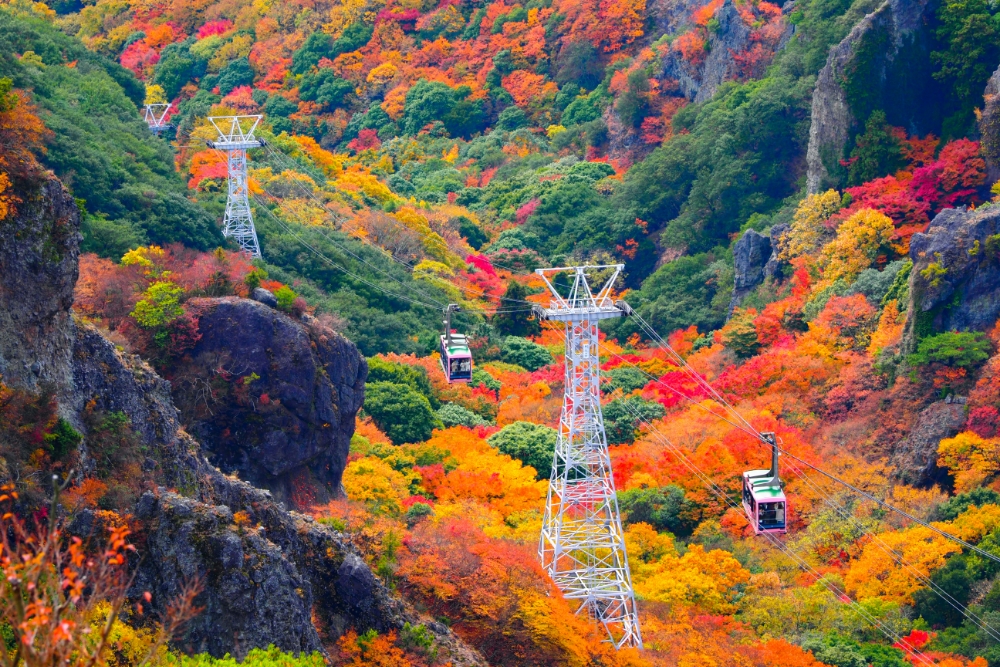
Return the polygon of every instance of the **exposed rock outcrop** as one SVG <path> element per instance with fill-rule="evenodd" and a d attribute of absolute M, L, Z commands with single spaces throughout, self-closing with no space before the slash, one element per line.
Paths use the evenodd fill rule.
<path fill-rule="evenodd" d="M 981 150 L 986 162 L 987 170 L 987 183 L 992 183 L 1000 179 L 1000 66 L 994 72 L 988 82 L 984 92 L 984 107 L 978 125 L 981 136 Z"/>
<path fill-rule="evenodd" d="M 935 5 L 928 0 L 886 0 L 877 10 L 864 17 L 837 46 L 831 49 L 826 64 L 818 76 L 812 100 L 810 135 L 807 153 L 807 189 L 809 193 L 816 193 L 839 184 L 840 160 L 844 158 L 852 128 L 858 123 L 864 123 L 868 118 L 855 118 L 847 88 L 854 81 L 864 88 L 863 96 L 867 100 L 880 100 L 890 88 L 894 99 L 900 97 L 900 91 L 889 85 L 896 75 L 894 65 L 906 69 L 906 63 L 895 61 L 906 50 L 924 48 L 920 43 L 925 22 Z M 926 128 L 913 127 L 915 118 L 893 119 L 894 123 L 904 125 L 913 130 L 926 132 Z M 920 94 L 911 81 L 904 90 L 911 95 Z M 907 106 L 896 99 L 897 106 Z M 879 103 L 875 108 L 887 106 Z"/>
<path fill-rule="evenodd" d="M 960 431 L 966 420 L 963 402 L 939 401 L 930 405 L 921 412 L 908 435 L 894 446 L 890 457 L 890 461 L 902 481 L 908 484 L 919 486 L 927 486 L 944 481 L 948 474 L 937 466 L 937 451 L 940 441 L 945 438 L 952 437 Z"/>
<path fill-rule="evenodd" d="M 287 511 L 270 493 L 222 473 L 207 461 L 197 441 L 183 429 L 171 396 L 171 386 L 139 358 L 118 349 L 92 326 L 74 324 L 70 310 L 77 271 L 79 220 L 73 200 L 54 177 L 47 178 L 36 197 L 26 198 L 18 216 L 0 222 L 0 238 L 0 351 L 5 383 L 33 391 L 48 383 L 56 389 L 62 414 L 85 431 L 85 412 L 123 413 L 148 456 L 142 474 L 145 481 L 159 480 L 163 486 L 142 495 L 131 513 L 137 518 L 134 596 L 148 590 L 154 594 L 150 612 L 160 614 L 185 581 L 198 578 L 205 588 L 195 603 L 205 610 L 189 624 L 181 645 L 198 651 L 242 657 L 251 649 L 272 644 L 290 652 L 322 650 L 315 620 L 331 640 L 350 628 L 383 632 L 410 624 L 425 624 L 433 634 L 442 657 L 458 666 L 486 665 L 485 660 L 442 625 L 422 617 L 395 596 L 374 575 L 345 536 L 302 515 Z M 366 366 L 351 343 L 318 326 L 307 328 L 252 301 L 226 300 L 215 306 L 205 303 L 202 313 L 251 310 L 259 318 L 242 324 L 264 327 L 269 316 L 273 330 L 294 343 L 287 353 L 243 348 L 232 359 L 269 360 L 265 369 L 277 395 L 287 390 L 289 419 L 301 419 L 304 428 L 325 423 L 338 432 L 319 446 L 308 440 L 294 453 L 327 451 L 330 468 L 342 469 L 345 451 L 335 454 L 350 436 L 344 425 L 360 404 Z M 79 534 L 91 534 L 100 521 L 84 511 L 69 526 Z M 226 346 L 249 332 L 217 339 L 212 349 L 225 356 Z M 230 330 L 221 325 L 207 328 L 208 343 Z M 88 460 L 86 436 L 79 457 Z M 328 421 L 309 421 L 322 412 Z"/>
<path fill-rule="evenodd" d="M 764 269 L 772 254 L 771 239 L 750 228 L 738 241 L 734 247 L 733 254 L 735 274 L 733 295 L 729 306 L 729 316 L 745 297 L 764 281 L 765 277 Z"/>
<path fill-rule="evenodd" d="M 79 211 L 73 198 L 55 177 L 42 175 L 40 182 L 19 184 L 18 194 L 22 200 L 17 206 L 16 214 L 0 221 L 0 375 L 8 386 L 34 391 L 45 385 L 59 391 L 72 386 L 70 358 L 74 347 L 70 309 L 73 299 L 73 291 L 78 275 L 79 235 Z"/>
<path fill-rule="evenodd" d="M 185 360 L 177 364 L 173 378 L 174 396 L 186 427 L 201 443 L 213 464 L 258 486 L 271 490 L 281 500 L 294 500 L 294 485 L 312 480 L 329 496 L 337 494 L 357 413 L 363 401 L 367 364 L 353 343 L 311 318 L 299 322 L 257 301 L 230 297 L 217 299 L 195 299 L 188 302 L 188 310 L 197 321 L 200 338 Z"/>
<path fill-rule="evenodd" d="M 769 237 L 771 249 L 771 254 L 764 267 L 764 274 L 766 278 L 779 279 L 784 276 L 784 269 L 787 265 L 787 262 L 783 262 L 779 257 L 779 253 L 781 246 L 781 239 L 790 229 L 790 225 L 784 223 L 780 223 L 772 226 L 769 233 Z"/>
<path fill-rule="evenodd" d="M 988 206 L 972 211 L 961 209 L 944 209 L 933 219 L 926 233 L 917 233 L 911 238 L 910 257 L 914 264 L 909 283 L 910 300 L 904 340 L 908 348 L 916 339 L 934 332 L 950 330 L 985 330 L 993 326 L 1000 315 L 1000 235 L 1000 207 Z"/>

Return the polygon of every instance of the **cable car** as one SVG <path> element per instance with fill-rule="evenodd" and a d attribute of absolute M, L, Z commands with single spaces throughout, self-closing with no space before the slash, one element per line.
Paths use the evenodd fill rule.
<path fill-rule="evenodd" d="M 778 465 L 778 449 L 775 433 L 762 433 L 763 438 L 772 446 L 772 461 L 770 470 L 751 470 L 743 473 L 742 496 L 744 509 L 755 534 L 777 533 L 782 534 L 786 533 L 787 501 L 782 489 Z"/>
<path fill-rule="evenodd" d="M 442 367 L 446 378 L 449 383 L 459 382 L 464 383 L 470 381 L 472 376 L 472 357 L 466 336 L 453 333 L 451 326 L 451 314 L 461 308 L 456 304 L 450 304 L 444 309 L 445 317 L 445 333 L 440 338 L 440 354 Z"/>

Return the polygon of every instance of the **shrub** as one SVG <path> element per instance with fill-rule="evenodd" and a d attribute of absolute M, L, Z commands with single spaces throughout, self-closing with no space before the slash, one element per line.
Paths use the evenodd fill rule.
<path fill-rule="evenodd" d="M 698 505 L 686 498 L 683 489 L 675 485 L 670 485 L 663 487 L 640 488 L 621 491 L 616 495 L 624 524 L 646 523 L 661 531 L 668 531 L 678 536 L 689 536 L 698 524 L 700 515 Z"/>
<path fill-rule="evenodd" d="M 296 300 L 298 296 L 295 291 L 286 285 L 283 285 L 274 292 L 274 295 L 277 301 L 277 306 L 279 310 L 288 313 L 292 312 Z"/>
<path fill-rule="evenodd" d="M 638 414 L 642 421 L 650 421 L 664 417 L 665 409 L 660 403 L 648 401 L 635 397 L 627 397 L 609 402 L 603 408 L 604 421 L 609 444 L 630 444 L 634 441 L 640 425 L 640 420 L 634 415 Z"/>
<path fill-rule="evenodd" d="M 374 357 L 367 360 L 369 370 L 367 382 L 389 382 L 407 385 L 427 398 L 431 406 L 436 409 L 440 407 L 440 403 L 433 391 L 427 373 L 425 369 L 387 360 L 379 357 Z"/>
<path fill-rule="evenodd" d="M 442 422 L 445 427 L 460 426 L 464 426 L 470 428 L 488 424 L 485 420 L 477 414 L 455 403 L 445 403 L 437 412 L 438 419 Z"/>
<path fill-rule="evenodd" d="M 1000 493 L 992 489 L 984 487 L 980 487 L 967 492 L 958 494 L 940 505 L 936 510 L 936 514 L 940 521 L 952 521 L 972 506 L 980 507 L 989 504 L 1000 505 Z"/>
<path fill-rule="evenodd" d="M 948 332 L 928 337 L 920 341 L 916 353 L 909 355 L 908 362 L 915 366 L 923 366 L 932 363 L 939 363 L 949 366 L 961 368 L 971 367 L 989 358 L 991 350 L 990 342 L 982 332 Z"/>
<path fill-rule="evenodd" d="M 181 316 L 184 312 L 179 300 L 184 291 L 180 286 L 168 281 L 156 281 L 144 293 L 142 299 L 137 302 L 135 308 L 130 314 L 140 326 L 149 329 L 154 329 L 162 327 Z"/>
<path fill-rule="evenodd" d="M 530 372 L 552 363 L 552 356 L 546 348 L 527 339 L 516 336 L 509 336 L 504 339 L 501 349 L 501 359 L 505 362 L 515 364 L 524 368 Z"/>
<path fill-rule="evenodd" d="M 488 438 L 487 442 L 501 452 L 521 461 L 524 465 L 533 467 L 537 472 L 538 479 L 548 479 L 551 474 L 554 452 L 558 436 L 556 430 L 547 426 L 520 421 L 508 425 Z"/>
<path fill-rule="evenodd" d="M 640 369 L 630 365 L 623 364 L 607 372 L 606 376 L 607 380 L 606 385 L 609 391 L 620 389 L 627 394 L 642 388 L 650 381 L 647 375 Z"/>
<path fill-rule="evenodd" d="M 487 372 L 479 368 L 473 368 L 472 377 L 470 383 L 472 387 L 484 386 L 488 389 L 498 394 L 502 387 L 502 383 Z"/>
<path fill-rule="evenodd" d="M 372 418 L 375 423 L 395 444 L 414 443 L 425 441 L 431 436 L 433 429 L 442 426 L 441 421 L 435 415 L 427 398 L 408 385 L 389 382 L 374 382 L 366 385 L 366 394 L 364 409 Z"/>
<path fill-rule="evenodd" d="M 255 648 L 248 653 L 243 660 L 239 661 L 227 654 L 221 658 L 216 658 L 204 653 L 191 656 L 168 654 L 165 664 L 171 667 L 324 667 L 325 662 L 321 654 L 317 653 L 308 654 L 302 653 L 297 656 L 290 653 L 284 653 L 271 644 L 267 649 Z"/>

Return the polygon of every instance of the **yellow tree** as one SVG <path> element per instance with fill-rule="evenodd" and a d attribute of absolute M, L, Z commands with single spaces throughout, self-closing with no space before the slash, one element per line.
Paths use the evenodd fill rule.
<path fill-rule="evenodd" d="M 850 282 L 865 269 L 869 268 L 881 249 L 887 246 L 894 230 L 893 222 L 889 217 L 872 209 L 862 209 L 852 215 L 840 225 L 835 238 L 823 248 L 820 263 L 824 270 L 824 280 L 831 282 L 840 279 Z"/>
<path fill-rule="evenodd" d="M 798 206 L 794 215 L 789 232 L 782 237 L 780 253 L 783 259 L 791 259 L 818 249 L 825 239 L 829 237 L 829 232 L 824 223 L 835 213 L 840 210 L 842 201 L 840 194 L 832 189 L 826 192 L 807 196 Z"/>
<path fill-rule="evenodd" d="M 939 464 L 948 469 L 954 477 L 956 491 L 960 493 L 978 487 L 985 481 L 1000 472 L 1000 441 L 981 437 L 973 432 L 962 432 L 952 438 L 948 438 L 941 441 L 938 448 Z"/>
<path fill-rule="evenodd" d="M 913 604 L 912 594 L 923 586 L 914 573 L 927 577 L 934 571 L 945 565 L 947 556 L 961 551 L 960 547 L 930 529 L 917 525 L 904 530 L 886 532 L 879 535 L 878 541 L 869 542 L 863 549 L 860 557 L 852 563 L 845 577 L 847 590 L 859 599 L 874 598 L 906 604 Z M 907 567 L 902 567 L 887 551 L 895 552 Z"/>

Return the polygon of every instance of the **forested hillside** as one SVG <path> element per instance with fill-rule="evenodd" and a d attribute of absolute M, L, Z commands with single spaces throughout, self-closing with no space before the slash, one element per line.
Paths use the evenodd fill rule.
<path fill-rule="evenodd" d="M 228 483 L 198 468 L 185 480 L 124 415 L 135 402 L 85 404 L 78 422 L 49 385 L 0 384 L 0 482 L 18 520 L 41 522 L 45 473 L 70 474 L 58 514 L 70 527 L 106 525 L 122 552 L 127 526 L 173 559 L 192 538 L 204 563 L 231 563 L 235 539 L 255 577 L 283 551 L 299 570 L 271 586 L 313 603 L 281 603 L 305 638 L 260 630 L 274 611 L 240 600 L 209 565 L 203 617 L 162 646 L 171 614 L 123 613 L 112 665 L 139 664 L 146 653 L 175 664 L 183 653 L 224 653 L 203 629 L 220 620 L 254 630 L 233 651 L 279 646 L 247 656 L 249 664 L 429 665 L 586 665 L 809 667 L 997 666 L 1000 658 L 1000 9 L 982 0 L 790 0 L 781 6 L 762 0 L 253 0 L 0 0 L 0 221 L 25 230 L 43 168 L 51 169 L 78 202 L 83 237 L 72 313 L 78 325 L 150 363 L 137 375 L 170 381 L 158 394 Z M 529 310 L 549 300 L 536 267 L 621 263 L 625 271 L 616 291 L 637 313 L 601 324 L 601 399 L 645 647 L 615 652 L 600 628 L 565 601 L 538 563 L 537 549 L 565 382 L 564 331 Z M 249 151 L 250 193 L 263 259 L 251 261 L 220 235 L 228 169 L 208 116 L 259 115 L 263 147 Z M 741 506 L 741 474 L 771 461 L 756 432 L 777 434 L 789 509 L 787 536 L 755 536 Z M 468 336 L 476 367 L 469 384 L 447 383 L 437 353 L 443 306 L 461 304 L 452 326 Z M 154 137 L 141 118 L 143 103 L 170 103 L 168 131 Z M 38 252 L 45 262 L 65 261 L 61 221 Z M 225 486 L 238 478 L 269 490 L 248 503 Z M 375 576 L 344 575 L 350 549 Z M 199 528 L 173 529 L 194 511 Z M 94 629 L 109 612 L 87 608 Z M 0 632 L 15 637 L 6 611 Z"/>

